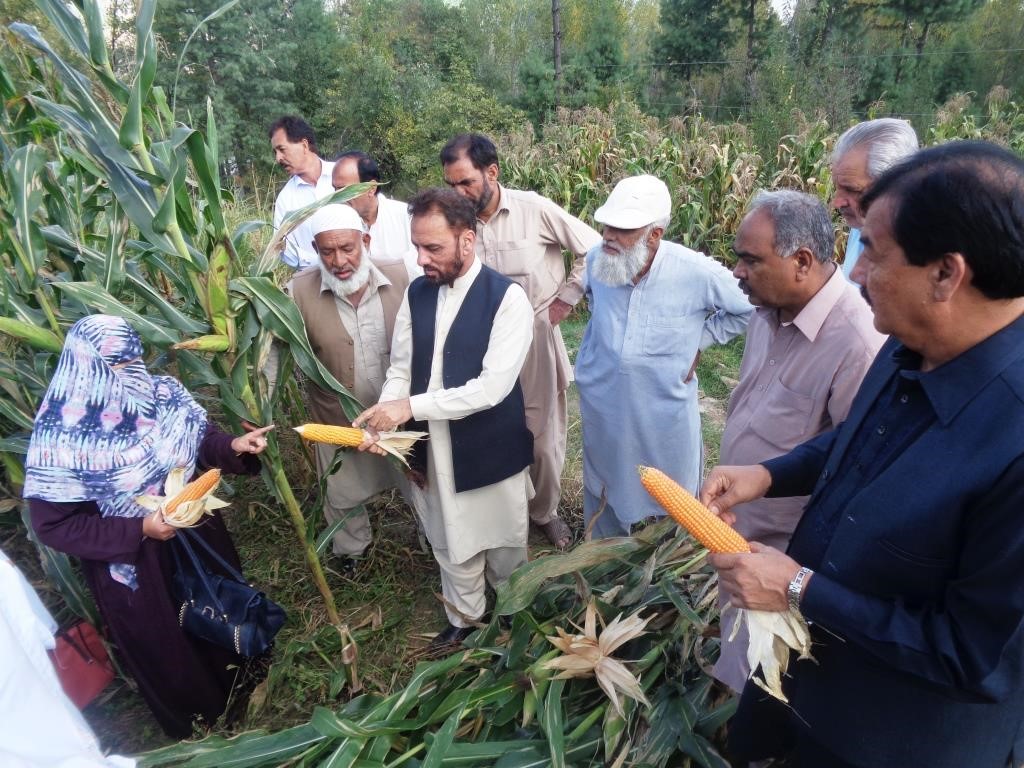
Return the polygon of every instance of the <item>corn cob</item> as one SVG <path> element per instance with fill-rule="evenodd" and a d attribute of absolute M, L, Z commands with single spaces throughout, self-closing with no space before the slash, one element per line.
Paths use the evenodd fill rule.
<path fill-rule="evenodd" d="M 644 487 L 672 518 L 710 551 L 714 553 L 737 553 L 750 551 L 749 543 L 732 528 L 714 514 L 689 493 L 661 471 L 653 467 L 640 466 L 638 470 Z"/>
<path fill-rule="evenodd" d="M 311 441 L 347 447 L 358 447 L 365 438 L 363 429 L 320 424 L 306 424 L 294 428 L 303 438 Z"/>
<path fill-rule="evenodd" d="M 217 468 L 209 470 L 195 480 L 189 483 L 167 503 L 163 510 L 164 518 L 172 516 L 177 508 L 184 503 L 199 500 L 212 491 L 220 481 L 221 473 Z"/>

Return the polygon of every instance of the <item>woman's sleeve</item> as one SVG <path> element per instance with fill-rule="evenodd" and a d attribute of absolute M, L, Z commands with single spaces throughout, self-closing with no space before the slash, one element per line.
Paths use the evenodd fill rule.
<path fill-rule="evenodd" d="M 143 517 L 101 517 L 94 501 L 58 503 L 35 498 L 29 500 L 32 527 L 40 541 L 53 549 L 85 559 L 119 563 L 135 564 L 143 537 Z"/>
<path fill-rule="evenodd" d="M 254 475 L 259 473 L 261 464 L 257 456 L 248 453 L 239 455 L 230 447 L 234 437 L 220 429 L 213 421 L 207 423 L 207 428 L 199 448 L 197 464 L 203 469 L 218 468 L 227 473 L 232 474 Z"/>

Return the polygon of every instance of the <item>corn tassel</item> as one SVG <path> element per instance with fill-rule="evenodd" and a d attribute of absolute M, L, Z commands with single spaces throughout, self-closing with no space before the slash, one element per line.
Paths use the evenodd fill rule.
<path fill-rule="evenodd" d="M 688 492 L 661 471 L 655 468 L 642 466 L 638 468 L 642 483 L 648 492 L 673 519 L 711 552 L 716 553 L 732 553 L 751 552 L 747 541 Z"/>
<path fill-rule="evenodd" d="M 220 481 L 221 473 L 219 469 L 214 468 L 209 470 L 195 480 L 189 483 L 173 498 L 168 502 L 163 511 L 165 517 L 172 516 L 177 508 L 182 504 L 203 498 L 206 494 L 212 491 Z"/>
<path fill-rule="evenodd" d="M 293 428 L 306 440 L 349 448 L 358 447 L 368 435 L 363 429 L 319 424 L 306 424 Z M 400 431 L 398 432 L 384 432 L 380 433 L 377 443 L 382 449 L 408 466 L 407 456 L 416 442 L 426 437 L 427 433 L 414 431 Z"/>

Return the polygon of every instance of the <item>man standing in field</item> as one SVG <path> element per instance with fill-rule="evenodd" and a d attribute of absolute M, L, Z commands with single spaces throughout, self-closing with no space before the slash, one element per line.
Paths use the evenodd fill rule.
<path fill-rule="evenodd" d="M 357 211 L 345 204 L 329 204 L 318 210 L 309 220 L 313 249 L 318 255 L 319 265 L 297 273 L 287 288 L 301 314 L 313 352 L 330 373 L 362 402 L 375 402 L 380 395 L 389 362 L 391 338 L 408 279 L 402 260 L 370 261 L 367 247 L 369 240 Z M 391 462 L 365 453 L 347 452 L 339 470 L 327 479 L 324 511 L 328 524 L 345 521 L 333 538 L 333 552 L 341 558 L 342 570 L 351 572 L 372 541 L 369 517 L 363 504 L 383 490 L 398 486 L 407 497 L 408 481 Z M 315 422 L 342 426 L 348 424 L 336 394 L 307 383 L 310 413 Z M 335 447 L 315 443 L 318 473 L 322 476 L 333 463 Z"/>
<path fill-rule="evenodd" d="M 554 546 L 564 549 L 571 543 L 571 531 L 558 514 L 567 429 L 566 391 L 571 381 L 571 368 L 558 324 L 565 319 L 582 296 L 583 255 L 601 239 L 595 231 L 546 198 L 534 193 L 510 189 L 500 185 L 498 158 L 493 142 L 481 134 L 461 134 L 451 139 L 440 154 L 446 183 L 473 204 L 477 219 L 476 254 L 483 263 L 518 283 L 525 291 L 533 307 L 533 343 L 522 371 L 521 382 L 525 399 L 527 423 L 534 438 L 534 456 L 530 471 L 536 494 L 530 504 L 530 521 L 542 529 Z M 566 276 L 563 248 L 577 257 L 570 275 Z"/>
<path fill-rule="evenodd" d="M 365 152 L 358 150 L 349 150 L 336 157 L 332 178 L 334 190 L 363 182 L 373 183 L 372 188 L 361 195 L 348 201 L 367 225 L 370 238 L 369 253 L 374 260 L 397 259 L 405 261 L 410 281 L 421 275 L 423 271 L 418 267 L 416 252 L 411 242 L 409 213 L 407 205 L 403 202 L 387 198 L 379 189 L 380 173 L 377 161 Z"/>
<path fill-rule="evenodd" d="M 476 213 L 470 201 L 450 190 L 435 187 L 419 193 L 410 203 L 412 238 L 425 274 L 410 285 L 396 320 L 391 363 L 379 402 L 358 416 L 353 424 L 386 432 L 410 421 L 425 422 L 430 441 L 418 449 L 413 465 L 425 470 L 425 486 L 412 489 L 414 504 L 439 565 L 449 624 L 434 640 L 435 645 L 462 640 L 486 611 L 485 583 L 498 584 L 527 559 L 528 504 L 533 489 L 527 469 L 533 456 L 532 436 L 527 427 L 519 375 L 530 346 L 533 326 L 531 305 L 521 287 L 481 263 L 475 254 Z M 359 449 L 380 451 L 370 439 Z"/>
<path fill-rule="evenodd" d="M 815 662 L 792 660 L 782 686 L 789 705 L 767 698 L 749 681 L 728 731 L 735 758 L 753 760 L 786 756 L 794 768 L 866 766 L 873 768 L 1003 768 L 1020 765 L 1024 705 L 1024 525 L 1024 256 L 1024 161 L 991 144 L 958 141 L 921 151 L 883 174 L 864 197 L 863 253 L 851 277 L 862 286 L 879 331 L 892 336 L 880 350 L 840 426 L 759 465 L 716 467 L 703 486 L 701 500 L 729 521 L 736 506 L 759 498 L 811 495 L 786 552 L 752 542 L 750 553 L 710 556 L 735 605 L 753 610 L 800 612 L 809 623 Z"/>
<path fill-rule="evenodd" d="M 874 329 L 871 311 L 854 284 L 847 282 L 834 260 L 835 233 L 827 208 L 818 198 L 792 190 L 757 193 L 738 229 L 733 248 L 737 260 L 733 274 L 756 309 L 748 327 L 739 383 L 731 396 L 721 448 L 721 464 L 752 464 L 779 456 L 812 437 L 839 425 L 846 417 L 852 400 L 885 337 Z M 785 551 L 807 497 L 760 499 L 736 508 L 736 528 L 744 537 Z M 730 641 L 731 611 L 722 616 L 722 651 L 713 675 L 739 693 L 750 672 L 746 661 L 747 639 L 744 630 Z M 723 593 L 720 598 L 725 605 L 729 596 Z"/>
<path fill-rule="evenodd" d="M 312 128 L 302 119 L 296 116 L 283 116 L 273 122 L 268 131 L 275 160 L 290 177 L 276 198 L 273 221 L 275 230 L 279 228 L 284 218 L 290 213 L 333 193 L 332 179 L 333 163 L 322 160 L 318 155 L 316 139 Z M 308 219 L 297 226 L 287 237 L 280 259 L 294 269 L 304 269 L 318 264 L 318 256 L 311 246 L 313 239 Z"/>
<path fill-rule="evenodd" d="M 700 483 L 703 452 L 695 370 L 701 350 L 715 343 L 724 343 L 742 333 L 753 310 L 729 271 L 715 260 L 662 238 L 671 216 L 671 198 L 666 184 L 651 175 L 623 178 L 593 216 L 602 226 L 603 241 L 586 255 L 587 285 L 591 314 L 575 363 L 583 428 L 584 520 L 593 537 L 628 536 L 634 522 L 665 513 L 642 487 L 635 467 L 640 464 L 658 467 L 684 487 L 695 491 Z"/>
<path fill-rule="evenodd" d="M 893 118 L 880 118 L 860 123 L 848 129 L 838 139 L 831 158 L 831 172 L 835 189 L 832 204 L 851 228 L 842 267 L 843 274 L 849 279 L 861 251 L 860 232 L 864 216 L 859 202 L 873 182 L 887 169 L 918 149 L 918 141 L 915 132 L 907 121 Z"/>

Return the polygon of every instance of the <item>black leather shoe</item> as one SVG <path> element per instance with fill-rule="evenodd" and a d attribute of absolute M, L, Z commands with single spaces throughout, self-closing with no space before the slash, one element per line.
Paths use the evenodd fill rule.
<path fill-rule="evenodd" d="M 460 643 L 471 634 L 475 631 L 476 627 L 457 627 L 448 622 L 447 626 L 432 639 L 429 644 L 430 647 L 438 647 L 447 645 Z"/>

